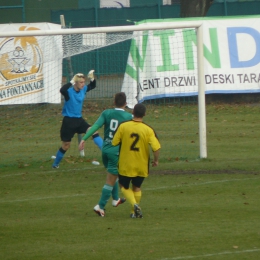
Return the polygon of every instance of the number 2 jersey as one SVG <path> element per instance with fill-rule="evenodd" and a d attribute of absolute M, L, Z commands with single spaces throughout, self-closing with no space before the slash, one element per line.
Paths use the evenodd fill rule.
<path fill-rule="evenodd" d="M 114 146 L 113 147 L 111 143 L 115 132 L 118 127 L 122 122 L 127 121 L 132 119 L 132 114 L 131 114 L 123 109 L 119 108 L 113 108 L 115 109 L 110 109 L 104 110 L 100 116 L 95 123 L 95 125 L 98 125 L 100 129 L 104 124 L 104 137 L 102 151 L 105 152 L 114 153 L 118 154 L 119 150 L 119 146 Z"/>
<path fill-rule="evenodd" d="M 120 144 L 119 160 L 119 164 L 118 166 L 119 170 L 119 174 L 125 176 L 130 177 L 134 177 L 138 176 L 143 177 L 147 177 L 149 172 L 150 150 L 150 146 L 153 151 L 158 151 L 161 147 L 160 143 L 154 130 L 149 126 L 143 122 L 131 120 L 127 122 L 121 123 L 116 132 L 113 139 L 112 144 L 116 145 Z"/>

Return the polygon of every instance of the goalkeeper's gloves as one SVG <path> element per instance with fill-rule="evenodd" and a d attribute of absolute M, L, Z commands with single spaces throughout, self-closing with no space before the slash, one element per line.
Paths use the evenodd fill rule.
<path fill-rule="evenodd" d="M 85 78 L 84 74 L 80 73 L 77 73 L 77 75 L 76 73 L 70 82 L 73 86 L 78 79 L 79 78 Z"/>
<path fill-rule="evenodd" d="M 94 81 L 95 77 L 94 79 L 94 71 L 96 70 L 90 70 L 88 74 L 88 78 L 89 78 L 91 82 Z"/>

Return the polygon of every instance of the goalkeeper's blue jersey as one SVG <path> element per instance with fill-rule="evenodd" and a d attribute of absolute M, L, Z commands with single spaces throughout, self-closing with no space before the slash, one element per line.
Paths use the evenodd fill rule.
<path fill-rule="evenodd" d="M 118 153 L 119 151 L 119 146 L 116 147 L 111 144 L 114 134 L 120 123 L 127 121 L 132 119 L 132 114 L 124 110 L 119 108 L 114 108 L 116 109 L 110 109 L 104 110 L 100 116 L 95 123 L 100 129 L 104 124 L 104 136 L 102 152 L 108 152 L 108 149 L 110 153 Z"/>
<path fill-rule="evenodd" d="M 80 91 L 76 91 L 73 86 L 71 87 L 67 90 L 69 97 L 69 98 L 66 102 L 66 99 L 62 110 L 62 115 L 64 116 L 77 118 L 81 118 L 82 116 L 82 110 L 84 99 L 85 99 L 88 88 L 89 87 L 85 85 Z"/>

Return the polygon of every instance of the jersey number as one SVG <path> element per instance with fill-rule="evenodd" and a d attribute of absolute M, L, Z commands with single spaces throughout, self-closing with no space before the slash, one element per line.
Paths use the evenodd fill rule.
<path fill-rule="evenodd" d="M 109 132 L 109 136 L 112 140 L 113 136 L 113 132 L 117 129 L 118 125 L 118 120 L 112 119 L 110 122 L 110 128 L 111 132 Z"/>
<path fill-rule="evenodd" d="M 129 136 L 132 136 L 130 137 L 135 139 L 134 140 L 130 148 L 130 150 L 135 151 L 139 151 L 139 149 L 140 148 L 136 147 L 136 145 L 139 140 L 139 135 L 135 133 L 133 133 Z"/>

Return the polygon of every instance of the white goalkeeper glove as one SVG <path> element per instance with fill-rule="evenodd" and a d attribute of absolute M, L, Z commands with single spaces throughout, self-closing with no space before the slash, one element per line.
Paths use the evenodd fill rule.
<path fill-rule="evenodd" d="M 94 79 L 94 71 L 96 70 L 90 70 L 88 74 L 88 78 L 89 78 L 91 82 L 94 81 L 95 77 Z"/>
<path fill-rule="evenodd" d="M 77 75 L 76 73 L 70 82 L 73 86 L 78 79 L 79 78 L 85 78 L 84 74 L 80 73 L 77 73 Z"/>

